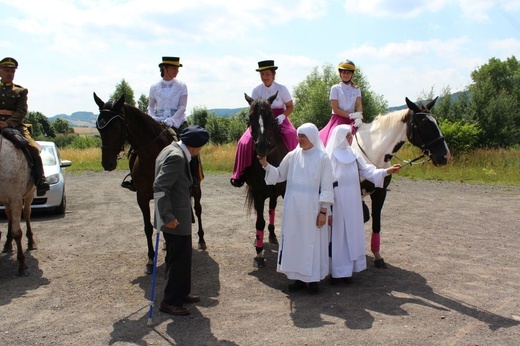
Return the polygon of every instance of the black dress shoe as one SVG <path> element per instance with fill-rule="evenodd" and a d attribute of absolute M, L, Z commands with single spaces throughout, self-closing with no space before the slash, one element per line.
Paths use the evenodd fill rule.
<path fill-rule="evenodd" d="M 200 302 L 200 297 L 195 295 L 188 295 L 183 299 L 184 303 L 195 303 Z"/>
<path fill-rule="evenodd" d="M 190 311 L 186 308 L 182 307 L 178 307 L 170 305 L 167 304 L 162 301 L 160 304 L 160 306 L 159 310 L 168 314 L 178 316 L 185 316 L 190 315 Z"/>
<path fill-rule="evenodd" d="M 235 179 L 231 178 L 230 181 L 231 185 L 235 186 L 233 187 L 238 187 L 238 188 L 243 186 L 244 184 L 244 176 L 240 176 L 239 178 Z"/>
<path fill-rule="evenodd" d="M 317 294 L 319 291 L 319 286 L 318 282 L 310 282 L 308 285 L 308 290 L 310 294 Z"/>
<path fill-rule="evenodd" d="M 302 281 L 299 280 L 295 280 L 295 281 L 289 284 L 288 287 L 288 291 L 291 292 L 295 292 L 300 290 L 306 287 L 306 284 Z"/>
<path fill-rule="evenodd" d="M 39 196 L 40 197 L 45 195 L 46 191 L 48 191 L 50 190 L 50 186 L 45 177 L 42 177 L 36 184 L 37 192 L 37 196 Z"/>

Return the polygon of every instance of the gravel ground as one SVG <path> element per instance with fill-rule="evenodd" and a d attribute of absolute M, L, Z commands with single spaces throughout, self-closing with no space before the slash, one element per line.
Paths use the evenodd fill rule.
<path fill-rule="evenodd" d="M 67 174 L 68 209 L 64 217 L 35 213 L 32 219 L 38 250 L 26 252 L 30 273 L 28 277 L 17 277 L 16 254 L 1 254 L 0 259 L 0 345 L 347 345 L 520 345 L 520 261 L 518 234 L 520 227 L 520 194 L 517 188 L 484 186 L 455 183 L 412 181 L 401 177 L 393 180 L 383 213 L 382 252 L 390 268 L 384 270 L 373 268 L 371 255 L 367 254 L 369 268 L 355 277 L 353 283 L 334 287 L 322 282 L 320 295 L 311 296 L 304 292 L 288 293 L 286 277 L 276 272 L 277 247 L 266 245 L 267 268 L 253 269 L 254 216 L 248 217 L 244 205 L 244 189 L 231 188 L 228 175 L 208 175 L 203 182 L 203 218 L 208 251 L 194 250 L 193 293 L 201 295 L 203 301 L 191 307 L 191 317 L 172 317 L 158 311 L 164 285 L 164 252 L 160 251 L 153 325 L 147 326 L 152 277 L 145 275 L 146 249 L 140 212 L 133 193 L 118 186 L 126 171 Z M 6 220 L 3 216 L 0 221 L 5 241 Z M 370 234 L 366 224 L 367 245 Z M 283 208 L 280 201 L 278 216 Z"/>

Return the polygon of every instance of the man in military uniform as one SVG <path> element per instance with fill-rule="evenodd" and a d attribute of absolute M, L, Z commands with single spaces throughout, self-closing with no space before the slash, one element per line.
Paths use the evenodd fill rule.
<path fill-rule="evenodd" d="M 25 117 L 28 109 L 27 100 L 28 90 L 21 86 L 13 83 L 13 81 L 18 64 L 16 60 L 10 57 L 6 57 L 0 61 L 0 130 L 7 127 L 17 129 L 29 142 L 28 151 L 31 155 L 33 163 L 33 176 L 37 189 L 37 196 L 43 196 L 50 188 L 44 174 L 42 161 L 39 152 L 39 148 L 37 144 L 31 137 L 29 132 L 23 123 Z"/>

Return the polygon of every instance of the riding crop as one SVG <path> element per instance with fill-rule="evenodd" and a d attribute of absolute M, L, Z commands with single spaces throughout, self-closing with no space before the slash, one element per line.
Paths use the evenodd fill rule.
<path fill-rule="evenodd" d="M 156 237 L 155 246 L 155 254 L 154 258 L 152 279 L 150 300 L 149 305 L 150 305 L 147 323 L 148 327 L 152 325 L 152 318 L 154 302 L 154 292 L 156 276 L 157 268 L 157 262 L 159 249 L 159 245 L 160 231 L 162 227 L 163 223 L 159 213 L 158 203 L 159 199 L 165 196 L 165 192 L 154 192 L 155 217 L 156 223 L 155 233 Z"/>

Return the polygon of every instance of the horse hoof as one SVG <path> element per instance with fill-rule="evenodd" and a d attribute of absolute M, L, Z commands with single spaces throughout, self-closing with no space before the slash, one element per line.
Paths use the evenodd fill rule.
<path fill-rule="evenodd" d="M 28 246 L 27 250 L 31 251 L 36 250 L 38 249 L 36 245 L 32 245 L 34 246 Z"/>
<path fill-rule="evenodd" d="M 153 264 L 146 264 L 145 273 L 148 274 L 152 274 L 153 272 Z"/>
<path fill-rule="evenodd" d="M 264 268 L 265 266 L 265 258 L 261 257 L 255 257 L 254 262 L 254 267 L 260 268 Z"/>
<path fill-rule="evenodd" d="M 29 271 L 28 268 L 19 268 L 18 273 L 18 274 L 20 277 L 27 276 L 29 275 Z"/>
<path fill-rule="evenodd" d="M 199 249 L 202 250 L 207 250 L 207 246 L 205 242 L 206 241 L 201 241 L 203 242 L 199 242 L 198 245 Z"/>
<path fill-rule="evenodd" d="M 388 268 L 383 258 L 375 260 L 374 259 L 374 264 L 376 268 L 381 269 L 386 269 Z"/>
<path fill-rule="evenodd" d="M 269 235 L 269 243 L 274 245 L 278 245 L 279 244 L 277 239 L 276 235 Z"/>
<path fill-rule="evenodd" d="M 2 251 L 2 253 L 11 253 L 13 251 L 12 248 L 13 247 L 4 247 Z"/>

